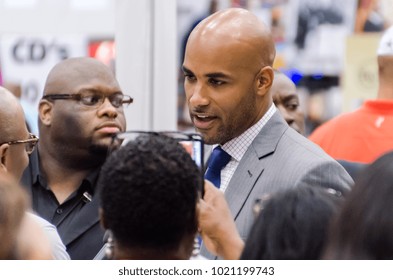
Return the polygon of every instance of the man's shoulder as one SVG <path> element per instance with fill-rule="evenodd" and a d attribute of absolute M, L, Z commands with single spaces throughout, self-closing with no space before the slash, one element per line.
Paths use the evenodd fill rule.
<path fill-rule="evenodd" d="M 292 129 L 288 129 L 283 135 L 280 139 L 279 143 L 277 147 L 278 152 L 288 153 L 288 157 L 293 157 L 299 154 L 303 155 L 303 157 L 309 155 L 313 157 L 324 158 L 322 159 L 332 160 L 319 146 L 308 139 L 302 135 Z"/>

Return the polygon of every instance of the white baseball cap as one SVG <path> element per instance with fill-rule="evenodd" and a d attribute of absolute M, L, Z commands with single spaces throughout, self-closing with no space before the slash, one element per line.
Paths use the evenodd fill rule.
<path fill-rule="evenodd" d="M 377 55 L 380 56 L 393 56 L 393 26 L 392 26 L 386 30 L 383 35 L 380 41 L 379 46 L 377 51 Z"/>

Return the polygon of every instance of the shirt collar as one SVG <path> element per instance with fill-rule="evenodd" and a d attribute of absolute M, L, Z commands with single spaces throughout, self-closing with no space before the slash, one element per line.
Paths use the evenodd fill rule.
<path fill-rule="evenodd" d="M 231 155 L 231 157 L 237 161 L 240 161 L 244 154 L 255 138 L 277 110 L 273 102 L 268 110 L 259 121 L 249 128 L 247 130 L 237 137 L 232 139 L 223 145 L 222 147 L 224 151 Z"/>
<path fill-rule="evenodd" d="M 31 171 L 32 177 L 32 184 L 34 185 L 38 183 L 43 187 L 47 189 L 49 189 L 46 179 L 41 173 L 40 167 L 40 163 L 38 149 L 35 149 L 31 155 L 30 158 L 30 164 L 32 167 Z M 99 174 L 101 168 L 97 168 L 93 170 L 82 180 L 81 186 L 84 186 L 89 193 L 94 194 L 96 182 L 97 182 Z"/>

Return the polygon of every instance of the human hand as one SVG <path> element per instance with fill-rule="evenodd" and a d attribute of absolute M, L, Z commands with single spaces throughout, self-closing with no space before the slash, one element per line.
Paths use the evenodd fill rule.
<path fill-rule="evenodd" d="M 239 259 L 241 253 L 244 247 L 244 243 L 238 232 L 228 205 L 224 196 L 223 192 L 218 189 L 209 181 L 205 180 L 205 191 L 203 199 L 200 199 L 198 206 L 198 221 L 199 231 L 202 237 L 204 243 L 209 252 L 210 252 L 225 259 Z"/>

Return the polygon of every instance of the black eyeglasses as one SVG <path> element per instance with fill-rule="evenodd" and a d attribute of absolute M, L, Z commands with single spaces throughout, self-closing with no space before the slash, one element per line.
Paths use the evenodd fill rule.
<path fill-rule="evenodd" d="M 25 140 L 16 140 L 7 142 L 0 144 L 1 145 L 6 144 L 10 145 L 19 144 L 25 144 L 25 149 L 28 155 L 30 155 L 33 151 L 39 140 L 39 138 L 35 135 L 30 133 L 29 136 L 29 138 Z"/>
<path fill-rule="evenodd" d="M 119 108 L 125 104 L 128 105 L 133 103 L 133 98 L 127 95 L 120 93 L 116 93 L 112 95 L 108 96 L 104 95 L 104 94 L 92 91 L 84 91 L 79 93 L 73 94 L 66 94 L 68 93 L 60 94 L 53 94 L 45 95 L 41 98 L 49 100 L 75 100 L 80 102 L 84 105 L 91 107 L 97 107 L 101 106 L 104 102 L 107 97 L 110 102 L 115 108 Z"/>

